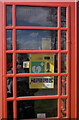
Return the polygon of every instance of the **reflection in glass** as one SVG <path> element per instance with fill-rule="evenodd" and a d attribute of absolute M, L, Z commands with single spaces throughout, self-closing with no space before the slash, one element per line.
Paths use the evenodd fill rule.
<path fill-rule="evenodd" d="M 66 27 L 66 7 L 62 7 L 61 10 L 61 27 Z"/>
<path fill-rule="evenodd" d="M 43 95 L 41 96 L 48 95 L 57 95 L 58 93 L 58 77 L 54 76 L 50 77 L 52 76 L 47 77 L 49 76 L 45 76 L 41 77 L 17 77 L 17 97 L 24 96 L 39 96 Z"/>
<path fill-rule="evenodd" d="M 18 101 L 17 104 L 17 118 L 20 119 L 27 119 L 42 118 L 57 117 L 58 112 L 57 114 L 57 111 L 58 107 L 57 109 L 58 104 L 57 103 L 57 99 L 45 99 L 41 100 L 31 100 L 27 101 L 29 100 L 25 101 Z M 41 117 L 40 114 L 43 114 Z"/>
<path fill-rule="evenodd" d="M 67 85 L 67 77 L 65 76 L 61 76 L 61 95 L 66 95 L 66 93 L 67 87 L 66 89 Z"/>
<path fill-rule="evenodd" d="M 10 5 L 11 6 L 6 6 L 6 25 L 8 26 L 12 26 L 12 6 Z"/>
<path fill-rule="evenodd" d="M 7 119 L 9 120 L 13 120 L 13 103 L 14 102 L 10 101 L 8 102 L 7 103 Z"/>
<path fill-rule="evenodd" d="M 16 25 L 19 26 L 43 26 L 52 27 L 56 27 L 57 25 L 57 8 L 55 7 L 50 8 L 52 7 L 35 7 L 21 6 L 16 6 Z"/>
<path fill-rule="evenodd" d="M 66 69 L 67 69 L 66 66 L 66 53 L 62 53 L 61 56 L 61 73 L 66 73 L 67 72 Z"/>
<path fill-rule="evenodd" d="M 57 31 L 55 30 L 51 31 L 45 30 L 17 30 L 16 33 L 16 49 L 19 50 L 54 50 L 58 49 L 58 43 L 57 36 L 58 38 Z"/>
<path fill-rule="evenodd" d="M 12 74 L 13 72 L 13 55 L 9 53 L 8 55 L 7 53 L 7 74 Z"/>
<path fill-rule="evenodd" d="M 61 111 L 62 117 L 66 117 L 66 111 L 67 109 L 66 106 L 67 108 L 66 104 L 67 100 L 65 99 L 61 99 Z"/>
<path fill-rule="evenodd" d="M 12 42 L 12 30 L 7 30 L 7 50 L 12 50 L 13 49 Z"/>
<path fill-rule="evenodd" d="M 58 71 L 58 54 L 56 53 L 19 53 L 17 54 L 16 55 L 16 73 L 57 73 Z"/>
<path fill-rule="evenodd" d="M 13 97 L 13 78 L 12 77 L 8 77 L 7 80 L 7 97 Z"/>
<path fill-rule="evenodd" d="M 66 50 L 66 31 L 61 31 L 61 50 Z"/>

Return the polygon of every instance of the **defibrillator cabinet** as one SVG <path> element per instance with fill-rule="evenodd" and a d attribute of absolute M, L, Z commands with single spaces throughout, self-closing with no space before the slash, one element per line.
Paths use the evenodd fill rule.
<path fill-rule="evenodd" d="M 30 73 L 54 73 L 54 54 L 47 53 L 39 55 L 41 54 L 39 52 L 38 54 L 32 53 L 34 54 L 30 54 L 30 62 L 29 60 L 30 68 Z M 44 88 L 42 89 L 50 88 L 54 88 L 54 77 L 48 76 L 50 77 L 44 77 L 46 76 L 42 77 L 29 77 L 29 88 L 32 89 L 37 89 L 37 88 L 41 89 Z"/>

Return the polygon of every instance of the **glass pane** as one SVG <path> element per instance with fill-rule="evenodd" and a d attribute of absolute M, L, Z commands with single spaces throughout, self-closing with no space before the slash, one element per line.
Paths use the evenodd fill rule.
<path fill-rule="evenodd" d="M 17 77 L 17 97 L 24 96 L 37 96 L 52 95 L 57 95 L 58 93 L 58 77 L 54 76 L 50 77 L 52 76 L 45 76 L 41 77 Z"/>
<path fill-rule="evenodd" d="M 67 88 L 65 87 L 67 87 L 66 83 L 67 85 L 67 77 L 65 76 L 61 76 L 61 95 L 66 95 L 67 93 L 66 92 Z"/>
<path fill-rule="evenodd" d="M 7 103 L 7 119 L 9 120 L 13 120 L 13 103 L 14 102 L 10 101 L 8 102 Z"/>
<path fill-rule="evenodd" d="M 10 5 L 11 6 L 6 6 L 6 25 L 8 26 L 12 26 L 12 6 Z"/>
<path fill-rule="evenodd" d="M 61 31 L 61 50 L 66 50 L 66 31 Z"/>
<path fill-rule="evenodd" d="M 66 58 L 66 53 L 62 53 L 61 56 L 61 73 L 66 73 L 67 72 L 66 68 L 67 70 L 66 65 L 67 64 L 66 61 L 67 61 Z"/>
<path fill-rule="evenodd" d="M 12 74 L 13 72 L 13 54 L 7 54 L 7 74 Z"/>
<path fill-rule="evenodd" d="M 13 49 L 12 38 L 12 30 L 7 30 L 7 50 L 12 50 Z"/>
<path fill-rule="evenodd" d="M 65 99 L 61 99 L 61 111 L 62 117 L 66 117 L 66 111 L 67 113 L 66 109 L 67 110 L 66 106 L 67 108 L 66 102 L 68 101 Z"/>
<path fill-rule="evenodd" d="M 56 30 L 52 31 L 44 30 L 17 30 L 16 33 L 16 49 L 19 50 L 54 50 L 58 49 L 58 43 L 57 36 L 58 38 L 57 31 Z"/>
<path fill-rule="evenodd" d="M 66 7 L 62 7 L 61 10 L 61 27 L 66 27 Z"/>
<path fill-rule="evenodd" d="M 7 97 L 13 97 L 13 78 L 12 77 L 8 77 L 7 80 Z"/>
<path fill-rule="evenodd" d="M 27 101 L 29 100 L 25 101 L 18 101 L 17 104 L 17 118 L 20 119 L 27 119 L 42 118 L 57 117 L 58 112 L 57 114 L 58 106 L 57 108 L 58 104 L 57 102 L 59 101 L 56 99 L 44 99 L 42 100 L 31 100 Z"/>
<path fill-rule="evenodd" d="M 16 55 L 16 73 L 54 73 L 58 72 L 58 54 L 56 53 L 57 54 L 53 53 L 19 53 L 17 54 Z"/>
<path fill-rule="evenodd" d="M 21 6 L 16 6 L 16 25 L 19 26 L 41 26 L 52 27 L 56 27 L 57 25 L 57 8 L 56 7 L 50 8 L 52 7 L 35 7 Z"/>

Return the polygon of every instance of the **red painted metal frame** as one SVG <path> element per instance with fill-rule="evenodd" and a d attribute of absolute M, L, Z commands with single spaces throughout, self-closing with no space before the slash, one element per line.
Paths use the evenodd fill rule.
<path fill-rule="evenodd" d="M 73 117 L 77 118 L 77 103 L 78 105 L 77 100 L 77 71 L 78 73 L 77 68 L 77 3 L 73 3 L 75 4 L 72 6 L 71 7 L 72 11 L 71 12 L 71 19 L 72 19 L 71 22 L 72 27 L 71 34 L 71 118 L 75 118 Z M 74 18 L 72 18 L 73 17 L 74 15 Z M 72 33 L 74 32 L 74 34 Z M 73 10 L 72 8 L 73 7 Z M 74 31 L 73 30 L 74 28 Z"/>
<path fill-rule="evenodd" d="M 78 39 L 77 46 L 78 49 L 77 50 L 78 59 L 76 60 L 78 61 L 77 66 L 78 66 L 77 70 L 79 71 L 79 34 L 77 34 Z M 77 15 L 78 16 L 77 19 L 78 29 L 77 33 L 79 33 L 79 23 L 78 25 L 79 17 L 79 2 L 78 0 L 78 4 Z M 79 84 L 79 73 L 78 75 L 78 80 L 77 89 L 78 87 L 77 91 L 78 89 L 77 94 L 78 92 L 77 96 L 78 94 L 78 102 L 79 100 L 79 86 L 78 88 Z M 77 109 L 78 107 L 78 119 L 79 117 L 79 101 L 77 105 L 78 105 Z"/>
<path fill-rule="evenodd" d="M 76 61 L 77 63 L 77 55 L 76 57 L 77 52 L 75 47 L 76 47 L 77 43 L 77 39 L 74 33 L 76 28 L 74 28 L 76 27 L 72 24 L 75 23 L 75 7 L 76 7 L 74 3 L 38 3 L 29 3 L 11 2 L 6 2 L 4 3 L 3 4 L 3 112 L 2 116 L 3 118 L 7 118 L 7 101 L 13 101 L 14 118 L 17 118 L 17 101 L 22 100 L 28 100 L 45 99 L 58 99 L 58 116 L 56 119 L 58 118 L 61 118 L 61 106 L 60 101 L 61 103 L 61 98 L 63 99 L 67 99 L 67 109 L 66 114 L 67 112 L 67 117 L 65 118 L 76 118 L 76 116 L 77 112 L 75 107 L 76 99 L 75 93 L 77 92 L 76 89 L 76 84 L 78 83 L 73 80 L 75 79 L 76 81 L 76 72 L 78 71 L 74 71 L 77 69 L 75 63 Z M 16 12 L 15 12 L 16 7 L 15 7 L 16 5 L 20 5 L 37 6 L 48 6 L 54 7 L 54 6 L 58 7 L 58 27 L 19 27 L 21 26 L 17 27 L 16 24 L 15 16 Z M 58 30 L 58 50 L 49 50 L 45 51 L 45 50 L 40 51 L 36 50 L 30 51 L 32 50 L 16 50 L 16 29 L 29 29 L 46 30 Z M 37 52 L 42 53 L 58 53 L 58 73 L 53 73 L 31 74 L 32 73 L 26 74 L 16 74 L 16 53 L 39 53 Z M 23 77 L 26 76 L 58 76 L 58 95 L 56 96 L 40 96 L 22 97 L 16 97 L 16 77 Z M 7 27 L 6 24 L 6 5 L 12 5 L 13 7 L 13 26 L 11 27 Z M 9 75 L 6 74 L 6 53 L 13 53 L 13 74 Z M 13 31 L 13 50 L 6 50 L 6 30 L 8 29 L 12 29 Z M 7 98 L 7 82 L 6 78 L 8 77 L 13 77 L 13 98 Z M 66 7 L 67 11 L 67 27 L 65 28 L 61 28 L 61 16 L 60 11 L 61 13 L 61 7 Z M 67 50 L 65 50 L 61 51 L 61 30 L 66 30 L 67 32 Z M 67 55 L 67 73 L 61 73 L 61 53 L 66 53 Z M 61 76 L 67 76 L 67 95 L 61 95 Z M 71 59 L 70 56 L 70 44 L 72 41 L 71 52 Z M 70 86 L 71 84 L 71 104 L 70 103 Z M 70 60 L 71 62 L 71 73 L 70 72 Z M 71 74 L 71 81 L 72 80 L 70 84 L 70 74 Z M 55 120 L 55 119 L 56 118 L 50 118 L 50 120 L 54 119 Z M 70 35 L 70 28 L 73 28 L 71 29 L 71 33 Z M 71 15 L 71 20 L 70 17 L 69 12 Z M 71 35 L 71 40 L 70 42 L 70 36 Z M 70 24 L 70 20 L 71 22 L 71 27 Z M 69 8 L 71 8 L 71 12 L 70 10 Z M 70 110 L 71 111 L 71 115 L 70 112 Z M 73 56 L 73 60 L 72 58 Z M 70 104 L 71 106 L 70 108 Z M 71 110 L 69 109 L 71 108 Z M 75 45 L 74 44 L 75 42 Z"/>
<path fill-rule="evenodd" d="M 78 50 L 77 45 L 77 29 L 78 31 L 77 26 L 77 2 L 75 2 L 75 71 L 76 69 L 75 76 L 75 118 L 79 118 L 78 115 L 78 111 L 77 113 L 78 109 L 78 106 L 77 108 L 78 104 L 77 99 L 78 99 L 77 92 L 78 94 L 77 89 L 78 91 L 77 86 L 78 83 L 77 78 L 78 78 L 77 75 L 77 70 L 78 72 L 77 65 L 78 61 L 77 60 L 78 56 L 77 58 L 77 48 Z"/>
<path fill-rule="evenodd" d="M 2 117 L 2 3 L 0 1 L 0 12 L 1 10 L 0 16 L 1 20 L 0 21 L 0 41 L 1 39 L 0 44 L 0 120 Z"/>

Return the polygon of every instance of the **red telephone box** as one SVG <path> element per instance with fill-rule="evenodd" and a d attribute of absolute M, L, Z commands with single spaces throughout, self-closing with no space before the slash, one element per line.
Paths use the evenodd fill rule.
<path fill-rule="evenodd" d="M 32 0 L 30 2 L 17 0 L 12 2 L 12 1 L 5 0 L 0 3 L 0 19 L 1 17 L 0 24 L 0 118 L 7 118 L 11 119 L 15 118 L 22 119 L 37 119 L 44 120 L 42 119 L 49 120 L 53 120 L 61 118 L 63 119 L 70 118 L 77 118 L 77 2 L 58 2 L 52 0 L 48 2 L 44 0 L 41 2 L 40 0 L 36 2 Z"/>

